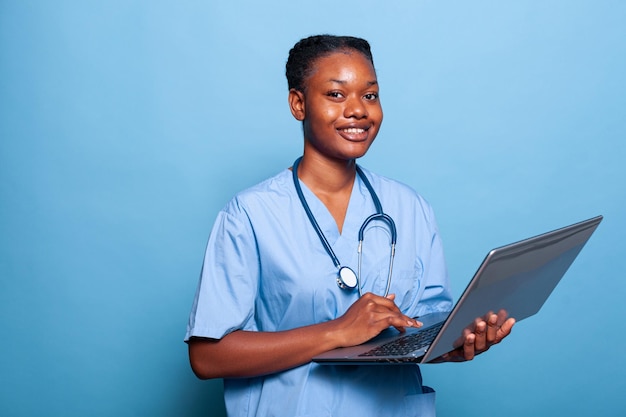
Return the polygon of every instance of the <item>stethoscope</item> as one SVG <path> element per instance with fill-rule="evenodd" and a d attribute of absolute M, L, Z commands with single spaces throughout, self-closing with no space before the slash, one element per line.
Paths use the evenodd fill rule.
<path fill-rule="evenodd" d="M 298 166 L 302 158 L 300 157 L 294 163 L 292 168 L 293 180 L 298 196 L 307 215 L 322 244 L 338 270 L 336 281 L 338 286 L 342 289 L 347 290 L 353 290 L 357 287 L 359 298 L 362 294 L 362 285 L 360 281 L 361 273 L 363 241 L 366 227 L 373 221 L 377 220 L 385 222 L 389 226 L 391 239 L 391 243 L 389 269 L 384 296 L 388 295 L 390 288 L 393 266 L 393 262 L 395 255 L 395 247 L 397 235 L 395 223 L 391 217 L 383 212 L 381 204 L 374 190 L 366 176 L 357 164 L 356 169 L 357 173 L 368 190 L 373 200 L 377 212 L 367 217 L 360 228 L 358 235 L 358 268 L 356 274 L 351 268 L 346 266 L 342 266 L 318 224 L 307 203 L 302 191 L 297 173 Z"/>

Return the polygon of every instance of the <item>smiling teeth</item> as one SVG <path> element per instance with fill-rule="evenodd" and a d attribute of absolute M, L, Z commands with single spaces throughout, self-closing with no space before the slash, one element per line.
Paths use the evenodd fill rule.
<path fill-rule="evenodd" d="M 351 133 L 355 134 L 362 133 L 366 130 L 365 129 L 355 128 L 350 128 L 346 129 L 343 129 L 343 131 L 347 133 Z"/>

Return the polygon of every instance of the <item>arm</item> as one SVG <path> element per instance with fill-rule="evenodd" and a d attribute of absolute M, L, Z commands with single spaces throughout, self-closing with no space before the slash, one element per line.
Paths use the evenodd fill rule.
<path fill-rule="evenodd" d="M 281 371 L 307 363 L 316 355 L 334 348 L 352 346 L 365 342 L 391 326 L 403 331 L 405 327 L 422 325 L 401 313 L 395 304 L 393 294 L 386 298 L 368 293 L 355 302 L 343 316 L 331 321 L 279 332 L 256 332 L 237 330 L 218 340 L 214 339 L 193 338 L 189 339 L 189 359 L 194 372 L 200 379 L 221 378 L 252 377 Z"/>

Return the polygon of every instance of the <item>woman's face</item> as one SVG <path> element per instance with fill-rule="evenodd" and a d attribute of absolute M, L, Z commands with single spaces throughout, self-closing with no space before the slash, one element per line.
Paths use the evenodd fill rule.
<path fill-rule="evenodd" d="M 305 81 L 305 92 L 300 94 L 303 105 L 300 117 L 294 113 L 297 118 L 303 121 L 305 144 L 305 153 L 315 153 L 327 159 L 350 160 L 361 157 L 365 154 L 376 137 L 383 119 L 383 113 L 379 98 L 379 90 L 375 71 L 370 61 L 358 51 L 347 50 L 316 59 L 312 73 Z"/>

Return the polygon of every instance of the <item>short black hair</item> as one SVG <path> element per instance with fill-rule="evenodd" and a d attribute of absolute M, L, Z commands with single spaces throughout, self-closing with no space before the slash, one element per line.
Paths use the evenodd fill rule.
<path fill-rule="evenodd" d="M 320 58 L 339 51 L 354 50 L 362 54 L 374 65 L 370 45 L 365 39 L 349 36 L 321 35 L 316 35 L 302 39 L 294 45 L 290 51 L 286 66 L 286 75 L 289 89 L 295 89 L 299 91 L 304 91 L 304 84 L 305 80 L 310 74 L 314 61 Z"/>

